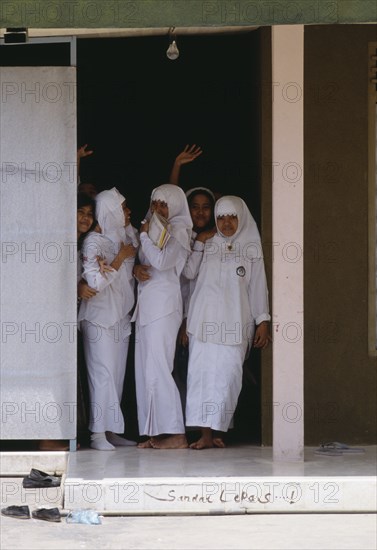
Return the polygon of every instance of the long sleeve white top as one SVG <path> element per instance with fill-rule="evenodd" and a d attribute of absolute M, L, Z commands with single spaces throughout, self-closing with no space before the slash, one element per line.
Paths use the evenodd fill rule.
<path fill-rule="evenodd" d="M 141 246 L 139 250 L 139 257 L 140 263 L 150 266 L 149 272 L 150 278 L 146 281 L 138 283 L 138 299 L 136 308 L 132 320 L 138 319 L 139 324 L 146 325 L 175 311 L 182 313 L 182 300 L 180 284 L 180 275 L 186 260 L 189 252 L 172 236 L 168 241 L 163 249 L 159 249 L 151 240 L 146 232 L 142 232 L 140 236 Z"/>
<path fill-rule="evenodd" d="M 249 259 L 244 257 L 237 246 L 231 252 L 224 249 L 224 239 L 216 235 L 207 241 L 200 265 L 194 292 L 190 300 L 187 324 L 187 331 L 201 341 L 227 345 L 235 345 L 244 344 L 252 338 L 255 326 L 270 319 L 267 288 L 263 257 Z M 185 275 L 190 276 L 189 272 L 185 269 Z M 195 277 L 195 270 L 190 274 Z"/>
<path fill-rule="evenodd" d="M 79 322 L 85 319 L 91 322 L 107 328 L 124 318 L 131 310 L 134 304 L 134 281 L 132 273 L 135 258 L 129 258 L 124 261 L 118 271 L 107 272 L 102 274 L 98 263 L 97 256 L 104 258 L 109 266 L 117 254 L 114 243 L 102 234 L 91 232 L 86 238 L 82 250 L 83 278 L 87 281 L 88 285 L 98 291 L 97 295 L 87 300 L 82 300 L 78 317 Z"/>

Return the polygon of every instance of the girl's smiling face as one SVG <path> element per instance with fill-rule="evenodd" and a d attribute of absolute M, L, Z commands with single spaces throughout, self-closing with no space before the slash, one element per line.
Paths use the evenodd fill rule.
<path fill-rule="evenodd" d="M 155 212 L 162 216 L 166 219 L 168 219 L 169 215 L 169 211 L 167 203 L 159 200 L 155 200 L 151 202 L 151 213 Z"/>
<path fill-rule="evenodd" d="M 235 215 L 226 215 L 222 216 L 218 216 L 216 221 L 218 230 L 226 237 L 230 237 L 234 235 L 238 228 L 238 217 Z"/>
<path fill-rule="evenodd" d="M 189 207 L 191 216 L 195 230 L 197 229 L 202 230 L 209 225 L 212 215 L 212 205 L 210 199 L 204 194 L 198 193 L 194 194 L 192 200 L 190 196 Z"/>
<path fill-rule="evenodd" d="M 94 219 L 93 211 L 92 206 L 88 205 L 89 206 L 84 206 L 80 207 L 77 211 L 77 230 L 78 234 L 82 234 L 88 232 L 93 223 Z"/>

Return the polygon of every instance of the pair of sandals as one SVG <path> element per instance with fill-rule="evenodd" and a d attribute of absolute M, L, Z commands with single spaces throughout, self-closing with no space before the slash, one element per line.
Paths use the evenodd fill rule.
<path fill-rule="evenodd" d="M 21 506 L 16 506 L 14 505 L 1 509 L 1 514 L 8 517 L 12 517 L 20 519 L 30 519 L 31 517 L 35 519 L 39 519 L 52 522 L 61 522 L 61 516 L 60 511 L 57 507 L 53 508 L 39 508 L 35 510 L 30 514 L 29 506 L 25 505 Z"/>
<path fill-rule="evenodd" d="M 345 454 L 361 454 L 365 453 L 365 449 L 358 447 L 351 447 L 344 443 L 338 442 L 334 442 L 324 443 L 320 445 L 320 447 L 313 452 L 317 455 L 334 456 L 341 456 Z"/>

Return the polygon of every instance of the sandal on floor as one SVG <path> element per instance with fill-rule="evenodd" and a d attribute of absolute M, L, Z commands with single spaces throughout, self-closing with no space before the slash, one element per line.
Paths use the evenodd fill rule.
<path fill-rule="evenodd" d="M 351 447 L 345 443 L 339 443 L 339 441 L 333 441 L 330 443 L 322 443 L 320 447 L 313 452 L 317 455 L 336 456 L 340 456 L 344 454 L 356 454 L 365 453 L 365 449 L 361 447 Z"/>
<path fill-rule="evenodd" d="M 314 451 L 314 454 L 318 455 L 327 456 L 342 456 L 343 453 L 339 450 L 333 448 L 329 448 L 322 445 L 319 448 Z"/>
<path fill-rule="evenodd" d="M 353 454 L 357 453 L 360 454 L 365 453 L 365 449 L 364 448 L 356 447 L 351 447 L 344 443 L 338 442 L 331 442 L 320 445 L 322 449 L 323 448 L 335 450 L 340 452 L 343 454 Z"/>

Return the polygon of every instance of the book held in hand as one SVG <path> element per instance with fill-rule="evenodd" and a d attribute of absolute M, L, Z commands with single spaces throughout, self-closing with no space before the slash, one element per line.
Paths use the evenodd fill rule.
<path fill-rule="evenodd" d="M 153 243 L 161 249 L 165 246 L 170 237 L 169 230 L 170 226 L 167 220 L 156 212 L 154 212 L 149 222 L 149 226 L 148 235 Z"/>

